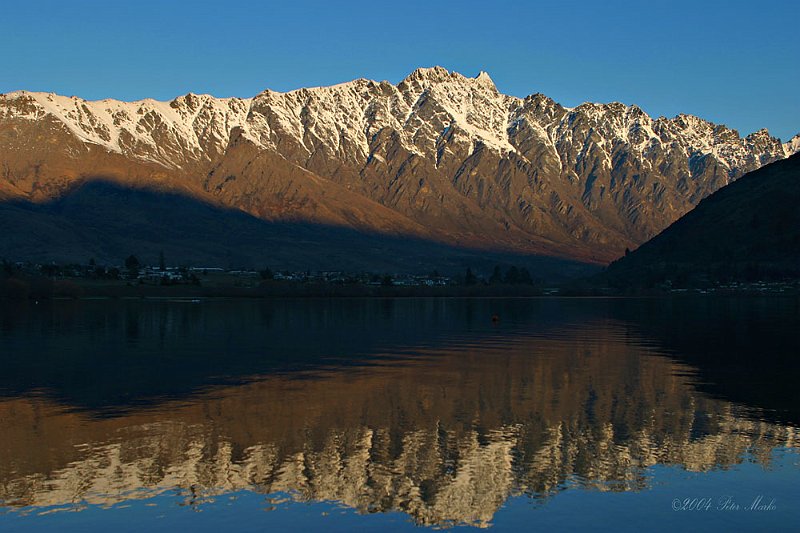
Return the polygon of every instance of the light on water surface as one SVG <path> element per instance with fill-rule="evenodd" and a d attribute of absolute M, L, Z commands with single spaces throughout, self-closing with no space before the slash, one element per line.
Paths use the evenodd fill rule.
<path fill-rule="evenodd" d="M 351 530 L 491 527 L 495 530 L 555 529 L 602 529 L 613 522 L 615 530 L 791 530 L 800 525 L 797 394 L 790 385 L 798 375 L 798 303 L 788 299 L 684 300 L 474 299 L 205 301 L 197 305 L 163 302 L 67 302 L 0 310 L 0 357 L 5 370 L 0 378 L 0 531 L 88 531 Z"/>

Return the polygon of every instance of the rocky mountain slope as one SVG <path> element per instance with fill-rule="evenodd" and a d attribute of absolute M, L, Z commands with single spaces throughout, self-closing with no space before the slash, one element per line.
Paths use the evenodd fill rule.
<path fill-rule="evenodd" d="M 747 175 L 703 200 L 697 207 L 654 238 L 629 255 L 611 264 L 602 277 L 619 286 L 629 285 L 648 286 L 665 282 L 683 284 L 695 282 L 738 280 L 752 281 L 770 279 L 800 278 L 800 211 L 796 208 L 800 203 L 800 153 L 782 161 L 776 162 Z"/>
<path fill-rule="evenodd" d="M 588 103 L 569 109 L 538 93 L 522 99 L 501 94 L 485 72 L 472 79 L 439 67 L 416 70 L 397 85 L 361 79 L 338 85 L 280 93 L 268 90 L 248 100 L 189 94 L 168 102 L 87 101 L 80 98 L 22 91 L 0 95 L 0 200 L 46 202 L 60 198 L 81 183 L 100 178 L 128 186 L 184 194 L 219 207 L 232 207 L 268 221 L 308 223 L 431 240 L 459 247 L 560 257 L 598 263 L 607 262 L 658 233 L 709 194 L 746 173 L 799 151 L 800 137 L 783 144 L 764 129 L 742 138 L 736 131 L 689 115 L 653 119 L 636 106 Z"/>

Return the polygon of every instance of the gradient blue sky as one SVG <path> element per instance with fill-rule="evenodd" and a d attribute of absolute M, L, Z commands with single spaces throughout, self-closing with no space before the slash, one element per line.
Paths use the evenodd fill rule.
<path fill-rule="evenodd" d="M 252 7 L 245 2 L 104 1 L 52 1 L 4 2 L 0 14 L 0 93 L 20 89 L 54 92 L 94 99 L 109 97 L 128 100 L 149 97 L 166 100 L 190 91 L 221 96 L 251 96 L 266 88 L 283 91 L 305 86 L 328 85 L 360 77 L 397 82 L 417 67 L 439 65 L 474 77 L 481 69 L 489 72 L 501 92 L 521 96 L 540 91 L 569 107 L 587 101 L 636 103 L 653 116 L 689 113 L 736 128 L 744 135 L 764 126 L 785 141 L 800 130 L 800 2 L 676 1 L 624 2 L 609 0 L 598 2 L 421 1 L 367 2 L 264 2 Z"/>

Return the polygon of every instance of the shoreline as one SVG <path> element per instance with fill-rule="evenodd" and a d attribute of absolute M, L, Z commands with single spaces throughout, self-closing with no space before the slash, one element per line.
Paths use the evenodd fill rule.
<path fill-rule="evenodd" d="M 607 287 L 568 284 L 545 287 L 540 285 L 495 283 L 491 284 L 478 283 L 469 285 L 374 285 L 284 281 L 216 282 L 203 279 L 201 283 L 154 284 L 120 281 L 67 278 L 57 279 L 13 277 L 0 280 L 0 301 L 93 300 L 131 300 L 186 301 L 221 299 L 343 298 L 687 298 L 736 296 L 741 297 L 800 297 L 800 285 L 796 282 L 759 282 L 730 286 L 681 288 L 667 289 L 662 288 L 621 290 Z"/>

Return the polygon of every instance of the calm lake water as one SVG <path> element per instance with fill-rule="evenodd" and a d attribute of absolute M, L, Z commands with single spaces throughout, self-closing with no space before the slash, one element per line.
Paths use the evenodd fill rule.
<path fill-rule="evenodd" d="M 800 301 L 793 298 L 683 298 L 679 299 L 361 299 L 250 301 L 69 301 L 38 304 L 0 303 L 0 531 L 116 531 L 408 530 L 487 527 L 497 530 L 595 530 L 800 531 Z"/>

